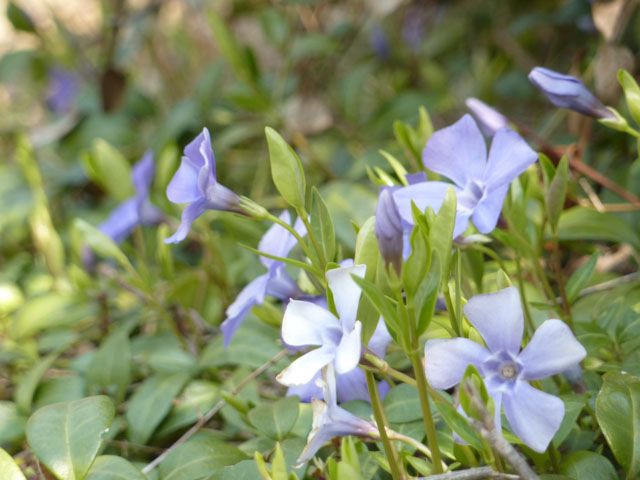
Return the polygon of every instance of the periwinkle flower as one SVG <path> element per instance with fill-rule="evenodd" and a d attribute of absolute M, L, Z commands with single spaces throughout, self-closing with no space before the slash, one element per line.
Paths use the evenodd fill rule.
<path fill-rule="evenodd" d="M 202 132 L 191 142 L 185 148 L 180 166 L 167 187 L 167 196 L 172 203 L 188 203 L 182 214 L 181 223 L 175 234 L 165 240 L 166 243 L 178 243 L 186 238 L 191 225 L 195 220 L 207 210 L 240 211 L 240 197 L 229 189 L 218 182 L 216 176 L 216 164 L 208 129 L 204 128 Z"/>
<path fill-rule="evenodd" d="M 569 109 L 596 118 L 614 118 L 615 116 L 610 110 L 587 89 L 581 80 L 573 76 L 567 75 L 542 67 L 534 67 L 528 75 L 529 80 L 539 89 L 542 91 L 552 104 L 559 108 Z"/>
<path fill-rule="evenodd" d="M 64 114 L 68 112 L 73 108 L 79 92 L 80 85 L 80 81 L 78 76 L 75 72 L 58 67 L 54 67 L 49 72 L 49 81 L 46 102 L 49 108 L 56 114 Z"/>
<path fill-rule="evenodd" d="M 284 264 L 280 261 L 265 257 L 260 257 L 261 264 L 267 268 L 267 272 L 248 283 L 238 295 L 236 299 L 226 310 L 226 320 L 220 325 L 223 333 L 225 347 L 227 347 L 246 316 L 255 305 L 262 304 L 266 296 L 271 296 L 283 301 L 287 301 L 292 298 L 298 298 L 304 295 L 296 283 L 287 272 Z M 294 236 L 282 226 L 275 224 L 264 234 L 259 244 L 259 250 L 274 256 L 286 257 L 297 242 Z M 299 218 L 292 227 L 302 236 L 306 231 L 303 223 Z M 288 224 L 292 224 L 289 211 L 285 211 L 280 215 L 280 219 Z"/>
<path fill-rule="evenodd" d="M 139 162 L 132 168 L 132 179 L 135 190 L 135 196 L 125 201 L 118 206 L 105 221 L 98 226 L 100 231 L 113 239 L 116 243 L 120 243 L 127 238 L 137 225 L 154 225 L 162 221 L 164 217 L 161 211 L 149 202 L 149 193 L 155 170 L 153 155 L 152 151 L 147 151 Z"/>
<path fill-rule="evenodd" d="M 316 400 L 312 401 L 313 414 L 312 429 L 307 439 L 307 444 L 298 459 L 296 464 L 301 465 L 309 461 L 322 446 L 333 438 L 351 435 L 376 439 L 379 438 L 379 431 L 375 425 L 351 413 L 337 405 L 335 376 L 333 367 L 330 363 L 324 369 L 324 381 L 322 385 L 325 401 Z"/>
<path fill-rule="evenodd" d="M 397 206 L 393 196 L 393 187 L 383 187 L 380 192 L 376 211 L 375 228 L 375 232 L 378 242 L 380 252 L 386 263 L 392 265 L 398 273 L 401 271 L 403 255 L 404 235 L 404 230 L 401 217 Z"/>
<path fill-rule="evenodd" d="M 466 231 L 470 218 L 480 233 L 489 233 L 495 228 L 509 185 L 537 159 L 537 155 L 515 131 L 505 128 L 498 130 L 493 138 L 488 156 L 484 139 L 480 130 L 471 116 L 467 114 L 455 123 L 434 133 L 427 143 L 423 152 L 423 163 L 427 168 L 452 180 L 455 185 L 437 181 L 417 183 L 395 190 L 393 194 L 402 219 L 409 225 L 413 224 L 411 204 L 413 201 L 420 210 L 430 207 L 438 212 L 448 188 L 454 188 L 457 195 L 457 211 L 454 232 L 454 238 Z"/>
<path fill-rule="evenodd" d="M 460 383 L 467 367 L 471 364 L 478 369 L 495 404 L 497 428 L 500 432 L 500 412 L 502 405 L 512 431 L 528 446 L 537 452 L 543 452 L 559 428 L 564 415 L 564 404 L 561 399 L 532 387 L 528 382 L 543 379 L 567 370 L 579 363 L 586 356 L 586 352 L 565 323 L 556 319 L 546 320 L 536 331 L 527 346 L 521 350 L 524 326 L 523 313 L 517 288 L 510 287 L 494 293 L 478 295 L 471 298 L 464 308 L 465 315 L 484 339 L 488 348 L 465 338 L 442 340 L 429 340 L 425 346 L 426 372 L 429 383 L 436 389 L 448 389 Z"/>
<path fill-rule="evenodd" d="M 360 368 L 355 368 L 345 373 L 335 375 L 336 383 L 336 398 L 339 403 L 348 402 L 354 400 L 359 400 L 370 401 L 370 398 L 364 373 Z M 302 402 L 310 402 L 314 399 L 323 399 L 323 391 L 319 384 L 321 381 L 321 375 L 319 371 L 310 381 L 303 385 L 298 385 L 290 387 L 287 392 L 287 395 L 297 395 Z M 387 348 L 392 339 L 382 318 L 380 318 L 377 327 L 369 342 L 368 349 L 380 358 L 385 358 Z M 380 396 L 384 398 L 389 388 L 386 382 L 381 382 L 379 385 Z"/>
<path fill-rule="evenodd" d="M 306 384 L 327 364 L 332 363 L 337 373 L 344 374 L 357 367 L 361 354 L 361 323 L 356 318 L 361 290 L 350 275 L 364 277 L 366 265 L 355 265 L 331 270 L 326 273 L 328 287 L 331 291 L 338 316 L 312 302 L 299 300 L 291 300 L 285 311 L 282 324 L 282 338 L 285 344 L 294 347 L 317 346 L 321 347 L 305 353 L 279 374 L 277 378 L 280 383 L 289 386 Z"/>
<path fill-rule="evenodd" d="M 493 137 L 500 129 L 509 127 L 509 121 L 505 116 L 485 103 L 475 98 L 466 98 L 465 104 L 486 136 Z"/>

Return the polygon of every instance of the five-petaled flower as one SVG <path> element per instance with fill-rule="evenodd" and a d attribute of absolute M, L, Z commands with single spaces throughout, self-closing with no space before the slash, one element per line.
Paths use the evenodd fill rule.
<path fill-rule="evenodd" d="M 539 89 L 542 91 L 552 104 L 559 108 L 569 109 L 596 118 L 614 118 L 615 116 L 609 109 L 586 88 L 581 80 L 573 76 L 567 75 L 542 67 L 534 67 L 528 75 L 529 80 Z"/>
<path fill-rule="evenodd" d="M 307 439 L 307 444 L 297 461 L 297 465 L 302 465 L 311 459 L 322 446 L 333 438 L 351 435 L 376 439 L 379 438 L 379 431 L 375 425 L 351 413 L 337 405 L 334 367 L 330 364 L 323 369 L 324 382 L 321 381 L 324 394 L 324 401 L 312 400 L 313 416 L 312 429 Z"/>
<path fill-rule="evenodd" d="M 538 452 L 544 451 L 558 429 L 564 416 L 564 404 L 561 399 L 532 387 L 528 382 L 543 379 L 562 372 L 576 365 L 586 356 L 586 352 L 565 323 L 556 319 L 546 320 L 536 331 L 527 346 L 521 350 L 524 326 L 523 313 L 517 288 L 510 287 L 495 293 L 478 295 L 470 299 L 463 309 L 466 315 L 485 341 L 487 348 L 466 338 L 428 341 L 425 346 L 426 372 L 429 383 L 436 389 L 449 389 L 460 382 L 469 364 L 474 365 L 483 377 L 487 388 L 495 403 L 496 425 L 500 431 L 500 413 L 502 404 L 511 429 L 526 445 Z"/>
<path fill-rule="evenodd" d="M 125 201 L 118 206 L 105 221 L 98 226 L 99 230 L 106 235 L 112 238 L 115 242 L 120 243 L 127 238 L 137 225 L 154 225 L 162 221 L 163 215 L 161 211 L 149 202 L 149 193 L 155 170 L 153 155 L 152 151 L 147 151 L 139 162 L 132 168 L 132 179 L 135 189 L 135 196 Z"/>
<path fill-rule="evenodd" d="M 246 316 L 254 306 L 263 303 L 266 296 L 272 296 L 283 301 L 304 296 L 297 284 L 286 271 L 284 263 L 277 260 L 265 257 L 260 257 L 260 262 L 269 270 L 247 284 L 234 301 L 226 310 L 227 319 L 220 325 L 223 333 L 225 347 L 229 344 L 237 330 Z M 282 226 L 275 224 L 264 235 L 259 244 L 259 250 L 268 254 L 284 258 L 295 245 L 297 241 L 293 235 Z M 306 231 L 303 222 L 298 218 L 293 227 L 300 235 L 304 235 Z M 288 211 L 284 211 L 279 218 L 290 225 L 291 219 Z"/>
<path fill-rule="evenodd" d="M 208 129 L 204 128 L 202 132 L 190 143 L 185 148 L 180 166 L 167 187 L 167 196 L 172 203 L 188 203 L 182 214 L 181 223 L 177 231 L 170 237 L 165 240 L 166 243 L 178 243 L 186 237 L 192 223 L 207 210 L 240 211 L 240 197 L 229 189 L 218 182 L 216 175 L 216 164 Z"/>
<path fill-rule="evenodd" d="M 289 386 L 306 384 L 325 366 L 330 363 L 334 364 L 336 372 L 341 374 L 351 371 L 358 365 L 361 354 L 361 324 L 356 318 L 361 291 L 351 275 L 364 277 L 366 265 L 355 265 L 331 270 L 326 273 L 327 282 L 332 294 L 338 318 L 328 310 L 308 301 L 291 300 L 285 311 L 282 324 L 282 338 L 285 344 L 293 347 L 316 346 L 321 347 L 310 351 L 297 359 L 288 367 L 279 374 L 277 378 L 280 383 Z"/>
<path fill-rule="evenodd" d="M 452 180 L 456 186 L 444 182 L 430 181 L 417 183 L 398 189 L 392 192 L 402 218 L 408 226 L 413 224 L 411 204 L 413 201 L 421 211 L 431 206 L 436 212 L 440 209 L 447 190 L 453 187 L 457 195 L 457 211 L 454 232 L 454 238 L 466 231 L 470 218 L 480 233 L 489 233 L 495 228 L 510 184 L 515 179 L 537 160 L 537 155 L 515 131 L 505 128 L 498 130 L 493 138 L 488 156 L 484 138 L 473 118 L 467 114 L 454 124 L 434 133 L 427 143 L 423 152 L 423 163 L 427 168 Z"/>

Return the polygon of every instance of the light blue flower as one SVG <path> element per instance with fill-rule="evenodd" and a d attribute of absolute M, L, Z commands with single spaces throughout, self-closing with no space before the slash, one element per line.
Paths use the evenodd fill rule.
<path fill-rule="evenodd" d="M 509 122 L 507 118 L 499 112 L 485 103 L 475 98 L 466 98 L 465 104 L 486 136 L 493 137 L 501 128 L 509 128 Z"/>
<path fill-rule="evenodd" d="M 518 291 L 514 286 L 495 293 L 479 295 L 471 298 L 464 308 L 465 315 L 484 339 L 487 347 L 465 338 L 428 341 L 425 346 L 426 370 L 427 379 L 433 388 L 448 389 L 460 383 L 468 365 L 473 364 L 483 377 L 488 391 L 495 404 L 497 429 L 501 430 L 500 413 L 502 405 L 512 431 L 528 446 L 537 452 L 543 452 L 559 428 L 564 415 L 564 404 L 561 399 L 532 387 L 528 382 L 542 379 L 563 372 L 579 363 L 586 356 L 586 352 L 565 323 L 556 319 L 547 320 L 538 328 L 527 346 L 521 350 L 524 326 L 523 314 Z"/>

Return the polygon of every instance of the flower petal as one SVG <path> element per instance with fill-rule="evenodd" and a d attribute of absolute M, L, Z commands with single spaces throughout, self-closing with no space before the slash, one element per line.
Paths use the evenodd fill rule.
<path fill-rule="evenodd" d="M 555 434 L 559 428 L 563 418 L 565 409 L 563 401 L 559 398 L 531 387 L 528 383 L 519 381 L 511 393 L 503 393 L 503 401 L 506 417 L 514 434 L 520 438 L 526 445 L 538 452 L 544 452 Z"/>
<path fill-rule="evenodd" d="M 181 223 L 177 231 L 169 238 L 165 239 L 165 243 L 178 243 L 185 239 L 193 222 L 206 211 L 206 202 L 204 199 L 200 199 L 186 207 L 182 212 Z"/>
<path fill-rule="evenodd" d="M 484 176 L 484 181 L 490 191 L 511 183 L 531 165 L 537 160 L 538 154 L 533 150 L 530 147 L 519 134 L 512 130 L 506 128 L 498 131 L 493 139 Z"/>
<path fill-rule="evenodd" d="M 524 325 L 523 311 L 518 290 L 513 286 L 494 293 L 476 295 L 470 299 L 464 308 L 464 313 L 479 332 L 492 352 L 506 351 L 514 354 L 518 354 L 522 340 Z"/>
<path fill-rule="evenodd" d="M 122 203 L 114 209 L 108 218 L 97 227 L 100 231 L 111 238 L 117 243 L 121 243 L 125 239 L 126 239 L 140 221 L 138 211 L 136 199 L 132 198 Z"/>
<path fill-rule="evenodd" d="M 456 238 L 461 235 L 465 232 L 468 226 L 471 212 L 467 211 L 461 212 L 459 209 L 456 213 L 456 215 L 453 234 L 453 238 Z"/>
<path fill-rule="evenodd" d="M 215 159 L 213 153 L 210 136 L 210 134 L 207 128 L 203 128 L 202 132 L 191 141 L 184 149 L 184 153 L 198 169 L 210 164 L 213 164 L 213 173 L 215 179 Z"/>
<path fill-rule="evenodd" d="M 203 197 L 198 187 L 198 179 L 199 169 L 188 157 L 182 157 L 181 164 L 168 185 L 166 193 L 169 200 L 174 203 L 192 203 Z"/>
<path fill-rule="evenodd" d="M 343 335 L 336 350 L 335 367 L 337 374 L 343 374 L 356 368 L 360 360 L 361 352 L 362 348 L 361 343 L 361 323 L 357 320 L 352 331 Z"/>
<path fill-rule="evenodd" d="M 338 338 L 341 333 L 339 321 L 328 311 L 310 302 L 295 300 L 291 300 L 287 306 L 284 315 L 282 323 L 282 339 L 288 345 L 294 346 L 321 345 L 325 343 L 326 339 L 335 334 Z"/>
<path fill-rule="evenodd" d="M 350 275 L 355 275 L 363 279 L 366 271 L 366 265 L 355 265 L 348 267 L 342 267 L 328 271 L 326 275 L 328 286 L 333 296 L 335 306 L 344 332 L 349 332 L 353 330 L 362 291 Z"/>
<path fill-rule="evenodd" d="M 277 376 L 277 380 L 282 384 L 288 386 L 305 384 L 313 379 L 313 378 L 322 368 L 333 360 L 335 356 L 335 351 L 334 347 L 322 347 L 313 350 L 301 356 L 294 361 Z"/>
<path fill-rule="evenodd" d="M 380 317 L 379 321 L 373 334 L 368 343 L 368 348 L 376 355 L 381 358 L 385 358 L 386 351 L 389 344 L 392 340 L 391 336 L 382 317 Z"/>
<path fill-rule="evenodd" d="M 287 396 L 297 395 L 302 403 L 309 403 L 313 400 L 323 400 L 323 391 L 319 382 L 321 379 L 320 373 L 317 373 L 310 381 L 302 385 L 298 385 L 290 386 L 287 391 Z"/>
<path fill-rule="evenodd" d="M 452 125 L 435 132 L 428 141 L 423 152 L 423 163 L 428 169 L 445 176 L 462 188 L 471 180 L 476 180 L 482 178 L 487 158 L 485 141 L 476 123 L 470 115 L 466 114 L 462 118 Z"/>
<path fill-rule="evenodd" d="M 505 197 L 509 188 L 508 184 L 489 193 L 475 208 L 472 217 L 473 223 L 480 233 L 487 234 L 494 230 L 501 212 Z"/>
<path fill-rule="evenodd" d="M 425 211 L 430 206 L 435 212 L 439 211 L 448 188 L 454 188 L 453 184 L 431 181 L 419 183 L 396 189 L 393 194 L 398 210 L 403 221 L 411 225 L 414 224 L 411 203 L 415 203 L 417 208 L 421 211 Z"/>
<path fill-rule="evenodd" d="M 137 195 L 144 197 L 147 196 L 154 177 L 155 167 L 153 153 L 151 150 L 147 150 L 140 161 L 138 161 L 132 170 L 132 179 Z"/>
<path fill-rule="evenodd" d="M 207 190 L 207 208 L 224 211 L 231 211 L 240 212 L 240 197 L 234 192 L 220 183 L 215 182 L 210 184 Z"/>
<path fill-rule="evenodd" d="M 469 364 L 471 364 L 479 368 L 483 362 L 490 354 L 486 349 L 477 343 L 464 338 L 455 338 L 446 340 L 438 339 L 428 341 L 425 346 L 425 352 L 426 374 L 428 380 L 432 387 L 438 389 L 448 389 L 458 384 L 461 380 Z"/>
<path fill-rule="evenodd" d="M 586 350 L 578 341 L 568 326 L 559 319 L 551 319 L 545 321 L 535 332 L 528 345 L 523 349 L 518 358 L 523 367 L 522 378 L 526 380 L 535 380 L 545 378 L 562 372 L 578 364 L 586 355 Z"/>
<path fill-rule="evenodd" d="M 297 241 L 293 235 L 283 227 L 277 224 L 275 224 L 269 228 L 260 241 L 258 248 L 259 250 L 275 256 L 286 257 L 293 247 L 296 245 Z M 294 225 L 294 229 L 303 237 L 306 233 L 304 225 L 299 218 Z M 287 224 L 291 224 L 291 218 L 289 212 L 285 210 L 280 214 L 279 218 Z M 264 257 L 260 257 L 260 262 L 268 268 L 277 260 Z"/>
<path fill-rule="evenodd" d="M 238 295 L 235 300 L 226 310 L 227 317 L 220 327 L 224 337 L 224 346 L 227 347 L 236 331 L 240 326 L 246 316 L 255 305 L 263 303 L 269 279 L 268 274 L 263 274 L 252 281 L 245 286 Z"/>
<path fill-rule="evenodd" d="M 370 398 L 364 373 L 360 368 L 354 368 L 351 370 L 342 374 L 336 374 L 337 399 L 339 403 L 341 403 L 356 400 L 361 400 L 370 402 Z"/>
<path fill-rule="evenodd" d="M 475 98 L 466 98 L 465 104 L 477 122 L 484 134 L 490 137 L 494 135 L 499 129 L 508 127 L 508 119 L 498 111 L 481 101 Z"/>

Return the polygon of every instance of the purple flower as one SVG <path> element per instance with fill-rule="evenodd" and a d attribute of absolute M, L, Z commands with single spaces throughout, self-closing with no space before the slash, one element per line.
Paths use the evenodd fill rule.
<path fill-rule="evenodd" d="M 375 425 L 351 413 L 337 405 L 335 377 L 333 367 L 330 363 L 324 369 L 324 382 L 321 382 L 325 401 L 316 400 L 312 401 L 313 415 L 312 429 L 307 439 L 307 445 L 297 460 L 297 464 L 301 465 L 309 461 L 322 446 L 333 438 L 351 435 L 364 437 L 379 438 L 379 431 Z"/>
<path fill-rule="evenodd" d="M 155 168 L 152 151 L 147 151 L 142 158 L 134 167 L 132 171 L 132 178 L 136 193 L 135 196 L 125 201 L 118 206 L 105 221 L 98 226 L 100 231 L 113 239 L 116 243 L 120 243 L 127 238 L 137 225 L 153 225 L 159 223 L 163 218 L 162 212 L 149 202 L 149 192 L 153 180 Z"/>
<path fill-rule="evenodd" d="M 393 194 L 402 219 L 409 225 L 413 224 L 411 205 L 413 201 L 419 209 L 424 210 L 428 207 L 439 210 L 447 190 L 453 187 L 457 195 L 457 212 L 454 231 L 454 238 L 466 231 L 470 218 L 480 233 L 490 233 L 495 227 L 510 183 L 536 161 L 537 155 L 516 132 L 505 128 L 499 130 L 494 137 L 487 157 L 485 141 L 476 123 L 471 116 L 467 114 L 454 124 L 434 133 L 427 143 L 423 153 L 423 163 L 427 168 L 452 180 L 455 185 L 437 181 L 417 183 L 395 190 Z"/>
<path fill-rule="evenodd" d="M 165 243 L 177 243 L 186 238 L 192 222 L 207 210 L 240 211 L 239 205 L 240 197 L 217 181 L 215 157 L 212 149 L 209 131 L 205 127 L 201 134 L 185 147 L 184 152 L 180 166 L 167 187 L 167 196 L 172 203 L 188 203 L 182 214 L 181 223 L 175 234 L 165 240 Z"/>
<path fill-rule="evenodd" d="M 370 401 L 370 398 L 364 373 L 359 368 L 355 368 L 343 374 L 336 374 L 337 393 L 337 402 L 342 403 L 354 400 L 359 400 Z M 310 381 L 303 385 L 292 386 L 287 390 L 287 395 L 297 395 L 302 402 L 309 402 L 315 399 L 323 399 L 323 391 L 319 384 L 321 380 L 321 375 L 319 371 Z M 379 357 L 385 358 L 386 350 L 391 340 L 391 337 L 382 318 L 380 318 L 375 331 L 369 342 L 369 350 Z M 387 392 L 389 387 L 386 382 L 381 382 L 379 388 L 382 398 Z"/>
<path fill-rule="evenodd" d="M 332 294 L 338 317 L 329 311 L 311 302 L 291 299 L 285 311 L 282 324 L 282 338 L 286 345 L 295 347 L 312 346 L 320 346 L 298 358 L 288 367 L 279 374 L 277 378 L 280 383 L 289 386 L 307 384 L 326 364 L 333 363 L 337 373 L 343 374 L 355 369 L 359 362 L 361 353 L 361 323 L 356 318 L 361 290 L 350 275 L 356 275 L 363 278 L 366 270 L 366 265 L 356 265 L 337 268 L 326 272 L 327 283 Z"/>
<path fill-rule="evenodd" d="M 513 286 L 495 293 L 478 295 L 470 299 L 464 309 L 465 315 L 483 338 L 488 349 L 466 338 L 428 341 L 425 347 L 427 379 L 434 388 L 449 389 L 460 382 L 469 363 L 474 365 L 483 377 L 487 388 L 495 403 L 497 427 L 500 431 L 500 412 L 502 404 L 512 430 L 523 442 L 535 451 L 543 452 L 557 431 L 564 416 L 564 405 L 561 399 L 531 387 L 527 381 L 539 380 L 562 372 L 574 366 L 586 356 L 586 352 L 565 323 L 556 319 L 547 320 L 537 330 L 526 347 L 521 350 L 524 323 L 518 290 Z"/>
<path fill-rule="evenodd" d="M 509 122 L 506 117 L 496 110 L 483 102 L 475 98 L 469 98 L 464 101 L 467 107 L 486 136 L 493 137 L 500 129 L 509 127 Z"/>
<path fill-rule="evenodd" d="M 72 71 L 56 67 L 49 70 L 49 82 L 46 103 L 53 112 L 57 114 L 64 114 L 70 111 L 73 107 L 79 92 L 80 82 L 78 75 Z"/>
<path fill-rule="evenodd" d="M 397 206 L 393 196 L 393 187 L 383 187 L 380 191 L 376 213 L 375 232 L 378 242 L 380 252 L 386 263 L 393 265 L 397 273 L 401 272 L 403 254 L 404 236 L 404 231 L 401 217 Z"/>
<path fill-rule="evenodd" d="M 386 60 L 390 55 L 390 49 L 389 42 L 387 36 L 382 28 L 379 24 L 375 24 L 372 28 L 369 39 L 372 49 L 377 56 L 381 59 Z"/>
<path fill-rule="evenodd" d="M 541 67 L 534 67 L 528 75 L 529 80 L 546 95 L 550 102 L 557 107 L 573 110 L 582 114 L 596 118 L 614 118 L 613 113 L 608 110 L 603 103 L 599 100 L 588 90 L 580 79 L 569 75 L 565 75 L 549 69 Z"/>
<path fill-rule="evenodd" d="M 263 303 L 266 296 L 272 296 L 283 301 L 287 301 L 292 298 L 298 298 L 304 295 L 296 283 L 285 270 L 285 266 L 282 262 L 261 256 L 260 261 L 269 270 L 264 274 L 259 276 L 244 287 L 235 300 L 226 310 L 227 317 L 221 326 L 224 337 L 224 343 L 227 347 L 246 316 L 254 306 Z M 259 250 L 274 256 L 286 257 L 297 242 L 294 236 L 283 227 L 275 223 L 264 235 L 259 244 Z M 300 235 L 304 235 L 306 231 L 302 222 L 299 218 L 295 223 L 294 228 Z M 279 218 L 290 225 L 291 219 L 288 211 L 284 211 Z"/>

